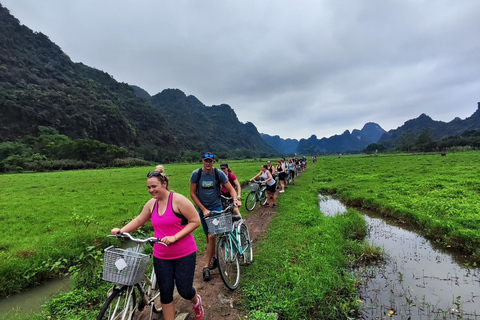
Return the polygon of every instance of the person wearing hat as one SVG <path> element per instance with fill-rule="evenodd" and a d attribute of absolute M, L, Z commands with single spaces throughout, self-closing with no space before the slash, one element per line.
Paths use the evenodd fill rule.
<path fill-rule="evenodd" d="M 228 178 L 229 181 L 232 186 L 236 189 L 237 195 L 237 196 L 236 200 L 241 201 L 241 186 L 239 182 L 229 166 L 228 163 L 221 163 L 220 168 Z M 222 193 L 223 196 L 234 199 L 226 187 L 222 185 L 221 189 Z M 235 215 L 241 216 L 239 209 L 235 206 L 233 211 Z"/>
<path fill-rule="evenodd" d="M 215 253 L 215 248 L 216 236 L 209 233 L 207 224 L 204 217 L 210 215 L 210 211 L 222 211 L 221 194 L 221 187 L 223 184 L 234 200 L 234 206 L 240 206 L 241 204 L 235 190 L 228 180 L 227 176 L 220 170 L 213 167 L 215 158 L 212 152 L 207 152 L 202 155 L 202 160 L 203 168 L 194 170 L 190 178 L 190 195 L 193 201 L 197 206 L 203 229 L 207 239 L 206 259 L 203 271 L 203 280 L 208 282 L 211 278 L 210 271 L 216 268 L 218 264 Z"/>

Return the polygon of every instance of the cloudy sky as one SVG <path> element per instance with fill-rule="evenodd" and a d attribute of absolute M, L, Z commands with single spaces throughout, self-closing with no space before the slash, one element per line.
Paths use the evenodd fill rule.
<path fill-rule="evenodd" d="M 153 95 L 167 88 L 177 88 L 208 105 L 229 104 L 242 122 L 252 121 L 261 132 L 286 138 L 307 138 L 314 134 L 320 138 L 340 134 L 345 130 L 361 129 L 366 122 L 376 122 L 386 130 L 395 129 L 408 120 L 425 113 L 434 119 L 447 122 L 457 117 L 464 119 L 474 113 L 480 100 L 480 0 L 301 0 L 297 1 L 277 0 L 248 1 L 138 0 L 0 0 L 21 23 L 45 34 L 73 60 L 107 72 L 118 81 L 140 86 Z"/>

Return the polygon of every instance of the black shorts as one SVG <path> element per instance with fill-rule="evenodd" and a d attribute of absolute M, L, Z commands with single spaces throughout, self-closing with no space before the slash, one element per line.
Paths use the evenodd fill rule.
<path fill-rule="evenodd" d="M 278 178 L 279 176 L 279 180 L 284 180 L 286 177 L 286 173 L 284 172 L 280 172 Z"/>
<path fill-rule="evenodd" d="M 275 191 L 276 193 L 276 183 L 271 186 L 267 186 L 269 185 L 266 186 L 266 191 L 274 193 Z"/>

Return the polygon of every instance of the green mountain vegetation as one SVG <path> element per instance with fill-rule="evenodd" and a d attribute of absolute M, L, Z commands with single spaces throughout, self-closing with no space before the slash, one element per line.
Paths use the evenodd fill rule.
<path fill-rule="evenodd" d="M 385 131 L 385 130 L 375 123 L 370 122 L 365 124 L 361 130 L 355 129 L 351 132 L 348 130 L 344 131 L 341 135 L 335 135 L 328 138 L 323 138 L 319 139 L 314 135 L 307 139 L 301 139 L 298 144 L 296 151 L 301 154 L 319 154 L 342 153 L 353 151 L 359 152 L 358 151 L 362 150 L 370 144 L 377 142 Z"/>
<path fill-rule="evenodd" d="M 143 89 L 118 82 L 108 73 L 74 62 L 55 44 L 45 35 L 40 32 L 35 32 L 23 25 L 9 13 L 8 9 L 0 5 L 0 143 L 15 143 L 20 149 L 16 150 L 9 144 L 10 153 L 3 152 L 4 157 L 17 156 L 30 147 L 21 140 L 27 137 L 40 138 L 42 127 L 73 140 L 82 139 L 92 145 L 105 144 L 127 149 L 122 154 L 124 158 L 133 157 L 159 162 L 198 160 L 201 152 L 209 150 L 225 157 L 252 157 L 274 153 L 274 149 L 265 144 L 253 124 L 241 124 L 230 106 L 206 107 L 194 97 L 187 97 L 179 90 L 166 90 L 152 97 Z M 30 150 L 27 154 L 36 154 Z M 49 155 L 40 153 L 41 157 Z"/>
<path fill-rule="evenodd" d="M 417 118 L 406 121 L 401 127 L 384 133 L 377 143 L 387 149 L 395 149 L 401 151 L 429 152 L 436 151 L 447 151 L 457 147 L 470 148 L 480 148 L 480 103 L 478 103 L 478 108 L 471 116 L 463 120 L 456 118 L 448 123 L 434 120 L 426 114 L 422 114 Z"/>

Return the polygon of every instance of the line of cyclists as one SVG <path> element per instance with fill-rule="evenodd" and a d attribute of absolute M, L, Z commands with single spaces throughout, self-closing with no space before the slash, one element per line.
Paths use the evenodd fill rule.
<path fill-rule="evenodd" d="M 289 157 L 288 162 L 284 156 L 279 160 L 278 160 L 276 165 L 272 165 L 271 161 L 267 161 L 267 169 L 272 175 L 276 182 L 276 189 L 279 189 L 279 193 L 285 192 L 285 189 L 288 184 L 295 184 L 295 177 L 307 169 L 307 159 L 304 157 Z"/>

